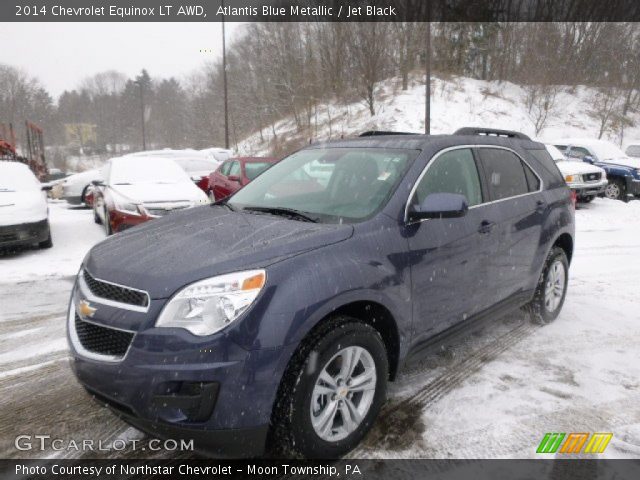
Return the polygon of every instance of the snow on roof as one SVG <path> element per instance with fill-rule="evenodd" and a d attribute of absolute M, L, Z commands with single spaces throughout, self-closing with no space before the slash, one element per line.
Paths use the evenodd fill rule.
<path fill-rule="evenodd" d="M 175 161 L 170 158 L 162 157 L 125 156 L 113 158 L 109 161 L 111 165 L 109 182 L 112 184 L 123 183 L 175 183 L 190 180 L 186 173 Z"/>
<path fill-rule="evenodd" d="M 32 171 L 25 164 L 9 161 L 0 161 L 0 191 L 4 190 L 27 189 L 35 189 L 39 188 L 39 183 Z"/>
<path fill-rule="evenodd" d="M 600 161 L 612 159 L 627 158 L 627 155 L 617 146 L 611 142 L 605 140 L 589 138 L 566 138 L 553 142 L 556 145 L 570 145 L 578 147 L 581 146 L 592 149 Z"/>

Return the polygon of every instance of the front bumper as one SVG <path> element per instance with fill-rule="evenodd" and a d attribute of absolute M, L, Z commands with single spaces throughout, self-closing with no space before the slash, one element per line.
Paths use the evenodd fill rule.
<path fill-rule="evenodd" d="M 45 219 L 37 222 L 6 226 L 0 226 L 0 247 L 10 247 L 27 246 L 39 243 L 47 240 L 49 233 L 49 227 L 48 220 Z"/>
<path fill-rule="evenodd" d="M 153 435 L 168 438 L 193 439 L 196 450 L 217 456 L 236 457 L 254 457 L 264 453 L 272 407 L 281 376 L 280 367 L 284 348 L 245 350 L 222 334 L 210 337 L 197 337 L 181 329 L 153 327 L 155 321 L 166 300 L 152 300 L 146 312 L 125 310 L 90 300 L 95 313 L 91 318 L 79 319 L 109 329 L 128 329 L 134 337 L 122 358 L 101 358 L 87 355 L 83 346 L 78 347 L 75 325 L 78 306 L 87 297 L 76 287 L 73 292 L 68 318 L 68 338 L 72 357 L 71 366 L 80 383 L 100 402 L 107 405 L 127 422 Z"/>
<path fill-rule="evenodd" d="M 121 232 L 135 226 L 146 222 L 153 219 L 154 217 L 141 214 L 137 215 L 127 213 L 116 210 L 113 210 L 108 213 L 113 233 Z"/>
<path fill-rule="evenodd" d="M 571 183 L 567 185 L 580 197 L 585 197 L 596 196 L 603 193 L 609 181 L 605 179 L 598 182 L 590 183 Z"/>

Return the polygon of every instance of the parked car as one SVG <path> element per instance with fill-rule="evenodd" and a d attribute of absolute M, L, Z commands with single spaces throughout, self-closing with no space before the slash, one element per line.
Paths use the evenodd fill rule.
<path fill-rule="evenodd" d="M 636 140 L 632 140 L 632 141 L 627 142 L 625 148 L 625 154 L 630 157 L 635 158 L 640 158 L 640 141 Z"/>
<path fill-rule="evenodd" d="M 196 185 L 206 193 L 208 192 L 209 176 L 212 172 L 218 168 L 221 162 L 208 152 L 204 152 L 190 149 L 180 150 L 174 150 L 167 149 L 161 150 L 131 154 L 133 156 L 141 156 L 171 158 L 187 172 Z"/>
<path fill-rule="evenodd" d="M 95 222 L 104 226 L 107 235 L 124 230 L 154 218 L 160 217 L 176 211 L 208 203 L 207 197 L 191 180 L 184 170 L 170 158 L 160 158 L 133 156 L 111 158 L 103 168 L 102 175 L 103 181 L 94 181 L 95 188 L 93 206 Z"/>
<path fill-rule="evenodd" d="M 579 159 L 602 168 L 606 172 L 608 180 L 604 193 L 607 198 L 627 201 L 629 195 L 640 197 L 640 159 L 628 157 L 623 151 L 611 142 L 601 140 L 574 138 L 557 140 L 554 144 L 566 157 Z"/>
<path fill-rule="evenodd" d="M 357 445 L 370 429 L 385 399 L 387 385 L 409 359 L 444 343 L 462 329 L 524 306 L 534 322 L 549 323 L 559 315 L 564 301 L 574 241 L 574 218 L 570 191 L 544 146 L 512 131 L 509 137 L 472 134 L 477 128 L 452 136 L 396 135 L 343 140 L 310 146 L 278 162 L 234 195 L 211 206 L 176 213 L 104 241 L 87 253 L 77 277 L 68 310 L 68 332 L 73 370 L 85 389 L 135 427 L 156 435 L 195 439 L 195 448 L 219 455 L 254 456 L 276 446 L 310 458 L 342 456 Z M 315 164 L 332 169 L 328 183 L 319 175 L 322 191 L 276 194 L 298 171 L 326 173 Z"/>
<path fill-rule="evenodd" d="M 234 193 L 246 185 L 259 175 L 278 161 L 276 158 L 264 157 L 239 157 L 230 159 L 224 162 L 209 176 L 208 189 L 208 194 L 212 202 L 223 199 Z"/>
<path fill-rule="evenodd" d="M 51 187 L 42 186 L 28 166 L 18 162 L 0 161 L 0 248 L 34 246 L 41 248 L 52 248 L 52 239 L 48 216 L 48 205 L 45 190 Z"/>
<path fill-rule="evenodd" d="M 596 196 L 603 194 L 608 183 L 606 172 L 601 168 L 578 159 L 567 158 L 559 149 L 552 145 L 546 145 L 547 150 L 559 169 L 571 190 L 575 192 L 577 201 L 588 203 L 592 201 Z"/>
<path fill-rule="evenodd" d="M 92 188 L 92 182 L 96 180 L 102 180 L 100 169 L 93 169 L 87 171 L 71 175 L 64 179 L 61 184 L 63 189 L 62 198 L 72 205 L 85 205 L 90 206 L 87 201 L 87 194 L 91 192 Z"/>

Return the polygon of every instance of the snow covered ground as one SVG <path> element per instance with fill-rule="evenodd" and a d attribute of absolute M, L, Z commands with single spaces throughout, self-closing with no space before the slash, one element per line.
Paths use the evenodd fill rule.
<path fill-rule="evenodd" d="M 544 327 L 531 326 L 521 314 L 514 314 L 468 336 L 453 347 L 408 368 L 391 387 L 389 400 L 370 435 L 351 456 L 382 458 L 426 457 L 431 458 L 536 458 L 535 449 L 546 432 L 613 432 L 613 438 L 603 457 L 640 457 L 640 356 L 640 320 L 637 283 L 640 276 L 640 201 L 625 203 L 598 199 L 576 211 L 577 235 L 568 296 L 562 314 L 555 323 Z M 81 440 L 87 438 L 108 446 L 114 439 L 139 435 L 104 408 L 93 402 L 74 379 L 69 367 L 65 335 L 65 311 L 75 272 L 88 249 L 105 236 L 100 227 L 93 223 L 90 210 L 71 209 L 62 203 L 52 203 L 51 208 L 54 248 L 0 257 L 0 458 L 72 456 L 77 452 L 17 452 L 13 445 L 16 434 L 48 434 L 58 438 Z M 151 457 L 150 452 L 111 451 L 95 452 L 89 456 L 124 457 Z"/>

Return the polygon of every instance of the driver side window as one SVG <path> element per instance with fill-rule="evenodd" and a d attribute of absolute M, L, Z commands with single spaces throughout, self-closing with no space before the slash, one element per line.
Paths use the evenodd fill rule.
<path fill-rule="evenodd" d="M 435 193 L 451 193 L 464 195 L 467 200 L 469 207 L 482 203 L 482 192 L 478 171 L 470 148 L 452 150 L 444 153 L 432 161 L 416 190 L 413 203 L 419 205 L 429 195 Z"/>

